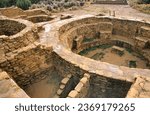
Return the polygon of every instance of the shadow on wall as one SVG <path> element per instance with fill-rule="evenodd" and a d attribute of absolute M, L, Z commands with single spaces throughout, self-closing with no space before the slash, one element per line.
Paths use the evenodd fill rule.
<path fill-rule="evenodd" d="M 90 82 L 90 86 L 88 96 L 90 98 L 125 98 L 132 84 L 133 83 L 119 80 L 117 80 L 104 77 L 99 77 L 93 76 L 92 78 L 91 76 Z"/>

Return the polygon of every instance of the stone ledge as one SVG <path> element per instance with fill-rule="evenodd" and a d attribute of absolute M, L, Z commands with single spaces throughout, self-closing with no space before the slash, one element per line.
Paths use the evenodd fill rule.
<path fill-rule="evenodd" d="M 29 96 L 19 87 L 18 86 L 9 76 L 6 72 L 0 72 L 0 88 L 1 86 L 0 93 L 0 97 L 2 98 L 6 97 L 5 98 L 7 97 L 12 98 L 29 98 Z"/>

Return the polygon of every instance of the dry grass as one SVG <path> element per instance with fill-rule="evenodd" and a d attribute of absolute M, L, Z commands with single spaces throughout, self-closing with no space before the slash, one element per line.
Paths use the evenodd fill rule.
<path fill-rule="evenodd" d="M 138 10 L 148 14 L 150 14 L 150 4 L 138 4 L 140 5 L 136 5 L 135 8 L 138 9 Z"/>
<path fill-rule="evenodd" d="M 129 0 L 129 2 L 130 6 L 131 6 L 136 9 L 140 11 L 145 13 L 150 14 L 150 4 L 138 4 L 138 1 L 137 3 L 138 0 Z"/>

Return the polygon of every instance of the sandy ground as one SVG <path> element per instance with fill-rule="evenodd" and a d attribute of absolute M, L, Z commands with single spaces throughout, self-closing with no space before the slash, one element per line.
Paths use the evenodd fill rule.
<path fill-rule="evenodd" d="M 104 56 L 101 60 L 102 62 L 106 62 L 117 65 L 122 66 L 127 66 L 128 68 L 128 62 L 132 60 L 135 61 L 136 61 L 137 67 L 138 68 L 142 68 L 146 69 L 147 68 L 146 66 L 146 62 L 143 60 L 142 60 L 139 58 L 133 55 L 131 55 L 133 54 L 126 51 L 125 49 L 124 54 L 125 55 L 120 56 L 114 52 L 111 52 L 112 48 L 108 48 L 104 50 L 100 49 L 98 49 L 91 51 L 87 52 L 89 53 L 83 56 L 88 57 L 90 58 L 96 54 L 102 52 L 104 53 Z M 96 60 L 100 60 L 99 57 L 98 56 Z"/>
<path fill-rule="evenodd" d="M 115 11 L 116 17 L 130 18 L 135 19 L 139 19 L 143 20 L 150 21 L 150 15 L 143 13 L 132 8 L 128 5 L 112 5 L 96 4 L 92 4 L 94 5 L 85 6 L 82 8 L 78 10 L 71 11 L 67 11 L 62 13 L 58 13 L 55 15 L 59 15 L 64 13 L 69 14 L 73 14 L 77 16 L 88 14 L 91 14 L 96 15 L 100 13 L 105 14 L 107 16 L 109 16 L 109 11 L 113 12 L 114 11 Z"/>
<path fill-rule="evenodd" d="M 39 82 L 33 84 L 26 88 L 25 90 L 28 95 L 33 98 L 50 98 L 54 97 L 56 93 L 59 88 L 60 80 L 61 82 L 62 77 L 58 75 L 56 71 L 52 71 L 54 72 L 48 72 L 50 73 L 46 76 L 47 77 Z"/>

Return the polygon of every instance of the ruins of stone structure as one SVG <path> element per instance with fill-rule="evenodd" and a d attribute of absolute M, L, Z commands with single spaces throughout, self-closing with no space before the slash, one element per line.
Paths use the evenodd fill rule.
<path fill-rule="evenodd" d="M 123 52 L 125 48 L 129 48 L 136 52 L 140 52 L 144 58 L 146 64 L 150 66 L 150 50 L 149 46 L 150 42 L 150 23 L 145 21 L 111 17 L 103 16 L 84 15 L 79 17 L 75 17 L 61 20 L 62 19 L 45 20 L 45 17 L 41 16 L 40 21 L 36 21 L 39 19 L 35 17 L 31 23 L 29 17 L 33 17 L 34 14 L 39 15 L 49 15 L 47 14 L 34 13 L 34 11 L 17 11 L 22 13 L 16 14 L 17 19 L 12 19 L 11 14 L 9 9 L 3 9 L 1 14 L 6 15 L 1 17 L 0 18 L 0 83 L 0 97 L 35 97 L 74 98 L 82 98 L 86 97 L 91 98 L 116 98 L 146 97 L 150 97 L 150 73 L 149 66 L 145 69 L 139 68 L 133 68 L 111 64 L 107 62 L 98 61 L 78 54 L 81 52 L 81 51 L 106 44 L 111 44 L 116 47 L 113 48 Z M 18 17 L 23 17 L 23 19 L 18 19 Z M 49 21 L 45 23 L 42 21 Z"/>

